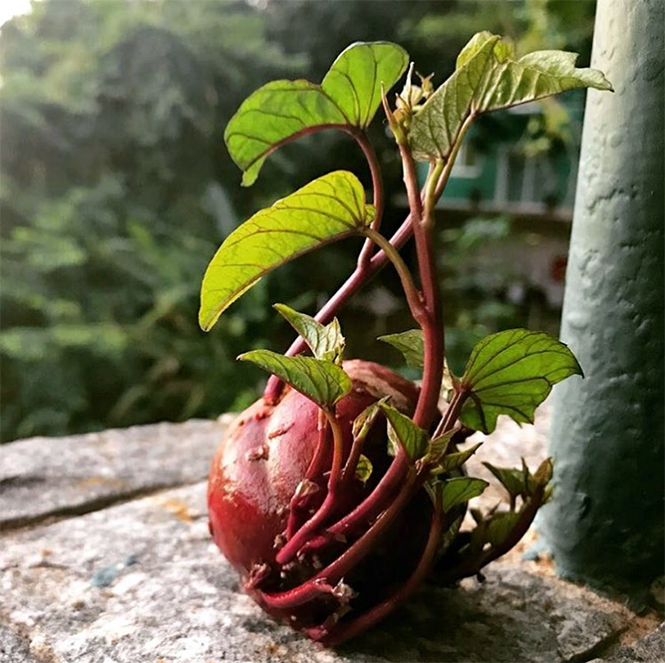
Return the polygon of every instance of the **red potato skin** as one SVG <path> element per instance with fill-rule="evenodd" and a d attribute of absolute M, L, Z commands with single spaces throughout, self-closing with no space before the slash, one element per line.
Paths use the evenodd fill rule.
<path fill-rule="evenodd" d="M 208 487 L 208 504 L 210 528 L 215 543 L 245 581 L 254 565 L 275 562 L 275 538 L 285 531 L 289 513 L 289 504 L 296 488 L 308 469 L 317 445 L 318 407 L 303 395 L 287 387 L 277 405 L 268 405 L 259 400 L 242 413 L 230 427 L 221 443 L 212 463 Z M 418 395 L 418 388 L 411 382 L 380 365 L 359 360 L 344 362 L 344 369 L 352 379 L 353 390 L 337 404 L 336 412 L 345 434 L 347 451 L 351 443 L 351 427 L 354 420 L 365 408 L 383 396 L 390 395 L 392 405 L 408 414 L 412 414 Z M 384 434 L 367 439 L 364 451 L 375 464 L 375 473 L 389 462 Z M 330 456 L 324 460 L 324 468 L 330 468 Z"/>

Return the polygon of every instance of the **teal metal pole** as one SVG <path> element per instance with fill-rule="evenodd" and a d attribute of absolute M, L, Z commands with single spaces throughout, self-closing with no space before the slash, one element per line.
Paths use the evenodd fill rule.
<path fill-rule="evenodd" d="M 653 581 L 664 573 L 664 349 L 664 164 L 664 0 L 598 0 L 592 66 L 605 72 L 616 91 L 612 94 L 589 91 L 588 96 L 562 322 L 562 338 L 577 355 L 587 377 L 568 380 L 555 390 L 550 444 L 555 463 L 555 491 L 552 503 L 543 511 L 540 526 L 560 573 L 601 587 L 622 591 L 639 600 Z"/>

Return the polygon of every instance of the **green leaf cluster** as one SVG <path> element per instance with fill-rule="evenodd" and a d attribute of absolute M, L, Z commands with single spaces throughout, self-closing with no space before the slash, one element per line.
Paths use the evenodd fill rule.
<path fill-rule="evenodd" d="M 515 468 L 503 468 L 495 466 L 487 462 L 483 463 L 498 480 L 505 489 L 512 501 L 518 497 L 527 498 L 533 497 L 538 489 L 550 482 L 553 472 L 553 465 L 551 459 L 546 459 L 539 467 L 534 475 L 531 472 L 523 459 L 521 469 Z"/>
<path fill-rule="evenodd" d="M 427 100 L 411 122 L 409 140 L 415 157 L 422 160 L 440 159 L 447 160 L 453 152 L 461 135 L 464 124 L 468 119 L 493 111 L 541 99 L 568 90 L 590 87 L 601 90 L 612 90 L 611 85 L 600 71 L 575 68 L 577 54 L 560 51 L 537 51 L 517 59 L 512 43 L 488 32 L 480 32 L 473 37 L 458 56 L 455 73 Z"/>
<path fill-rule="evenodd" d="M 522 469 L 510 468 L 499 468 L 487 463 L 483 463 L 494 475 L 508 492 L 510 504 L 509 510 L 496 508 L 484 515 L 476 512 L 477 527 L 472 531 L 471 548 L 475 554 L 482 556 L 487 543 L 496 550 L 505 545 L 517 527 L 524 529 L 530 525 L 531 520 L 540 506 L 546 502 L 549 496 L 553 467 L 551 459 L 546 459 L 540 464 L 535 473 L 531 472 L 523 460 Z M 521 498 L 521 505 L 517 503 L 517 497 Z"/>

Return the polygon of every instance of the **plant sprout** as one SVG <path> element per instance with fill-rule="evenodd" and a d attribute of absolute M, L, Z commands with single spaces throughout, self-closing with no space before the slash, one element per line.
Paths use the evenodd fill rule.
<path fill-rule="evenodd" d="M 493 432 L 499 415 L 532 424 L 535 410 L 558 381 L 583 372 L 570 349 L 545 333 L 517 328 L 488 336 L 475 347 L 461 376 L 452 375 L 446 366 L 442 300 L 434 253 L 435 211 L 468 128 L 482 115 L 576 88 L 612 89 L 600 71 L 575 68 L 576 54 L 554 51 L 536 52 L 517 58 L 510 42 L 484 31 L 474 36 L 458 56 L 455 72 L 435 91 L 429 78 L 414 83 L 413 66 L 401 46 L 384 42 L 352 44 L 338 57 L 319 85 L 304 80 L 271 82 L 250 95 L 227 125 L 224 140 L 248 187 L 256 180 L 266 159 L 285 143 L 329 128 L 351 135 L 365 155 L 372 178 L 371 204 L 357 176 L 347 171 L 330 172 L 252 216 L 227 237 L 209 264 L 202 283 L 200 325 L 208 331 L 228 307 L 270 271 L 299 256 L 337 240 L 356 237 L 363 240 L 355 270 L 314 318 L 277 303 L 275 307 L 299 335 L 285 354 L 256 349 L 239 356 L 271 373 L 262 398 L 239 416 L 226 435 L 213 462 L 208 492 L 211 532 L 218 546 L 239 572 L 247 592 L 271 614 L 326 645 L 338 645 L 384 618 L 425 580 L 450 585 L 479 571 L 518 543 L 551 493 L 552 461 L 547 458 L 535 471 L 487 466 L 508 493 L 508 503 L 483 515 L 474 509 L 475 528 L 462 529 L 469 500 L 481 494 L 488 482 L 468 475 L 464 465 L 480 445 L 459 448 L 473 431 Z M 415 328 L 380 338 L 402 351 L 408 363 L 423 370 L 419 386 L 379 365 L 359 360 L 344 361 L 345 341 L 335 313 L 387 263 L 397 271 Z M 391 238 L 380 232 L 385 199 L 380 166 L 365 131 L 381 107 L 400 154 L 410 214 Z M 415 241 L 418 270 L 414 274 L 399 253 L 411 235 Z M 427 162 L 429 169 L 423 188 L 419 188 L 415 162 Z M 405 85 L 391 104 L 388 92 L 407 71 Z"/>

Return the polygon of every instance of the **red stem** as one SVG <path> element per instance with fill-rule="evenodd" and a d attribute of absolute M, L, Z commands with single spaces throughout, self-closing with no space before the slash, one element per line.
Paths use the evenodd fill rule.
<path fill-rule="evenodd" d="M 356 469 L 362 452 L 365 436 L 359 436 L 354 438 L 352 444 L 350 452 L 345 464 L 342 474 L 342 481 L 349 481 L 354 478 Z"/>
<path fill-rule="evenodd" d="M 443 376 L 444 354 L 443 325 L 441 311 L 440 291 L 433 248 L 432 217 L 436 182 L 428 181 L 424 207 L 418 186 L 415 164 L 408 143 L 398 140 L 399 149 L 404 169 L 404 180 L 413 220 L 414 232 L 421 285 L 427 315 L 418 321 L 423 330 L 424 350 L 424 365 L 422 385 L 414 417 L 414 423 L 425 429 L 429 429 L 437 413 L 440 388 Z M 430 179 L 434 176 L 434 171 L 430 170 Z"/>
<path fill-rule="evenodd" d="M 344 448 L 343 433 L 334 413 L 329 413 L 324 411 L 333 432 L 334 448 L 332 465 L 328 485 L 328 491 L 324 501 L 316 512 L 292 537 L 278 553 L 275 559 L 278 564 L 284 565 L 294 558 L 303 545 L 321 526 L 331 513 L 338 501 L 340 482 L 344 458 Z"/>
<path fill-rule="evenodd" d="M 372 180 L 373 196 L 373 204 L 375 208 L 375 216 L 371 226 L 373 230 L 378 231 L 380 227 L 382 219 L 384 207 L 384 200 L 383 181 L 380 166 L 375 151 L 364 132 L 357 130 L 349 130 L 348 132 L 354 137 L 365 155 L 370 171 Z M 373 251 L 374 243 L 368 238 L 365 242 L 362 248 L 357 261 L 358 266 L 366 266 L 369 262 Z"/>
<path fill-rule="evenodd" d="M 311 480 L 320 476 L 323 472 L 323 460 L 325 456 L 328 425 L 322 410 L 319 409 L 317 428 L 318 428 L 318 439 L 314 454 L 305 474 L 305 480 Z M 299 509 L 302 505 L 303 498 L 295 493 L 290 500 L 288 522 L 287 520 L 286 535 L 287 541 L 291 539 L 297 529 L 299 519 L 298 514 Z"/>
<path fill-rule="evenodd" d="M 364 534 L 348 548 L 333 562 L 304 583 L 288 591 L 276 593 L 261 593 L 262 600 L 268 607 L 276 609 L 287 609 L 302 605 L 321 595 L 322 582 L 326 585 L 334 585 L 372 551 L 376 542 L 394 522 L 413 495 L 414 489 L 421 485 L 416 483 L 416 473 L 411 473 L 405 480 L 397 497 Z"/>
<path fill-rule="evenodd" d="M 361 249 L 355 270 L 335 294 L 324 306 L 315 317 L 321 324 L 327 324 L 347 301 L 389 261 L 383 250 L 370 257 L 375 244 L 368 238 Z M 366 157 L 371 174 L 373 190 L 373 204 L 376 210 L 375 217 L 371 225 L 372 229 L 378 230 L 382 220 L 384 205 L 383 182 L 379 163 L 374 150 L 365 133 L 351 127 L 344 127 L 343 130 L 355 139 Z M 267 382 L 263 396 L 266 403 L 274 404 L 279 400 L 284 384 L 278 377 L 272 375 Z M 398 249 L 411 237 L 411 215 L 409 215 L 389 241 Z M 291 345 L 285 354 L 287 356 L 294 356 L 301 353 L 307 345 L 299 336 Z"/>
<path fill-rule="evenodd" d="M 413 226 L 417 245 L 419 266 L 427 315 L 418 316 L 418 322 L 422 325 L 425 348 L 425 364 L 422 384 L 414 417 L 414 422 L 424 428 L 429 428 L 438 411 L 438 403 L 444 363 L 444 339 L 439 290 L 432 244 L 432 223 L 433 205 L 440 194 L 449 173 L 448 168 L 439 179 L 434 169 L 430 169 L 428 179 L 433 192 L 426 197 L 424 211 L 420 192 L 418 188 L 414 162 L 407 145 L 400 145 L 404 166 L 404 176 L 411 213 L 408 218 L 414 220 Z M 325 546 L 333 536 L 343 535 L 361 523 L 368 522 L 383 509 L 395 486 L 402 482 L 409 465 L 409 459 L 400 451 L 379 483 L 368 497 L 351 512 L 329 528 L 326 534 L 314 538 L 303 547 L 311 552 Z"/>
<path fill-rule="evenodd" d="M 306 631 L 310 638 L 319 641 L 327 646 L 336 646 L 362 632 L 383 619 L 411 595 L 429 573 L 435 561 L 440 542 L 442 526 L 441 508 L 435 508 L 432 515 L 428 539 L 416 568 L 407 580 L 389 597 L 355 619 L 342 625 L 329 634 L 325 628 L 315 627 Z"/>
<path fill-rule="evenodd" d="M 313 539 L 303 547 L 308 551 L 315 551 L 327 544 L 330 539 L 347 533 L 363 522 L 367 522 L 382 510 L 386 498 L 390 496 L 393 489 L 401 480 L 409 466 L 409 459 L 400 447 L 397 455 L 383 477 L 369 496 L 352 511 L 328 529 L 326 535 L 319 536 Z M 459 391 L 454 396 L 434 436 L 437 437 L 449 431 L 458 419 L 463 405 L 468 395 L 467 391 Z"/>
<path fill-rule="evenodd" d="M 370 495 L 366 498 L 351 512 L 327 529 L 326 534 L 314 538 L 303 547 L 308 551 L 315 551 L 326 545 L 331 539 L 343 536 L 360 524 L 369 522 L 385 508 L 385 502 L 401 482 L 409 466 L 409 460 L 405 452 L 400 448 L 395 458 L 388 469 Z"/>

